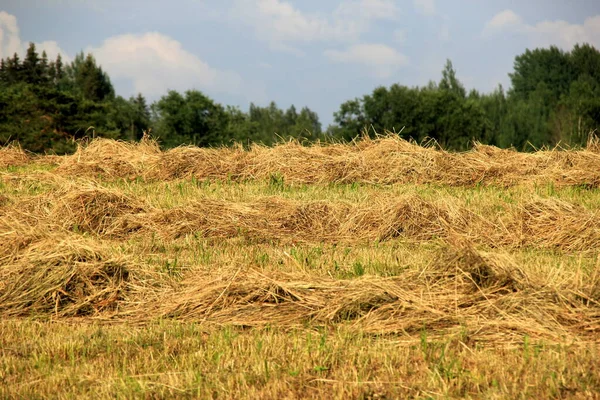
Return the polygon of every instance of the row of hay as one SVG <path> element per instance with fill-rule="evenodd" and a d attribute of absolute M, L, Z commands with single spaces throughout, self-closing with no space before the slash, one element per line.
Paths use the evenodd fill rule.
<path fill-rule="evenodd" d="M 506 254 L 477 252 L 469 242 L 453 242 L 440 250 L 435 263 L 424 270 L 407 270 L 391 278 L 367 276 L 352 280 L 339 280 L 323 278 L 316 281 L 306 274 L 263 273 L 255 270 L 231 269 L 226 273 L 221 272 L 216 276 L 200 276 L 192 274 L 151 312 L 166 317 L 187 320 L 246 326 L 291 326 L 349 324 L 361 332 L 380 334 L 396 334 L 417 335 L 424 330 L 431 334 L 460 333 L 468 340 L 496 342 L 521 341 L 523 335 L 550 340 L 598 340 L 600 329 L 600 277 L 596 274 L 585 280 L 565 280 L 554 282 L 546 276 L 532 275 L 521 268 Z"/>
<path fill-rule="evenodd" d="M 495 247 L 520 247 L 531 246 L 572 251 L 596 250 L 600 248 L 600 219 L 596 212 L 571 203 L 555 199 L 535 199 L 522 205 L 511 205 L 505 210 L 487 210 L 485 216 L 450 201 L 431 202 L 415 195 L 397 197 L 374 196 L 367 202 L 355 204 L 339 201 L 297 201 L 274 197 L 265 197 L 249 203 L 241 203 L 222 200 L 200 199 L 184 206 L 168 209 L 155 208 L 138 198 L 126 195 L 117 190 L 91 186 L 50 195 L 54 198 L 36 202 L 43 207 L 43 215 L 38 212 L 26 213 L 29 218 L 37 214 L 36 223 L 60 227 L 78 232 L 85 232 L 117 238 L 139 235 L 152 234 L 171 239 L 191 234 L 211 238 L 248 237 L 256 240 L 294 242 L 347 242 L 383 241 L 395 238 L 404 238 L 420 241 L 461 236 L 473 242 Z"/>
<path fill-rule="evenodd" d="M 0 245 L 8 240 L 21 240 L 23 232 L 64 230 L 80 233 L 89 233 L 115 239 L 120 239 L 136 235 L 157 235 L 166 239 L 173 239 L 191 234 L 207 238 L 226 238 L 243 237 L 259 241 L 351 243 L 388 240 L 398 238 L 420 241 L 459 237 L 492 247 L 520 248 L 529 246 L 567 251 L 593 251 L 600 248 L 600 219 L 597 212 L 562 200 L 535 198 L 521 205 L 507 204 L 505 209 L 482 209 L 484 215 L 447 200 L 435 202 L 428 201 L 416 195 L 393 197 L 387 195 L 370 197 L 368 202 L 352 203 L 341 201 L 295 201 L 272 196 L 246 203 L 209 199 L 200 199 L 182 206 L 169 209 L 156 208 L 139 198 L 128 195 L 116 189 L 108 189 L 90 184 L 86 187 L 71 187 L 35 197 L 17 207 L 10 205 L 0 206 Z"/>
<path fill-rule="evenodd" d="M 238 270 L 213 276 L 192 275 L 150 313 L 178 319 L 247 326 L 284 326 L 350 324 L 362 333 L 415 335 L 424 330 L 430 334 L 459 333 L 474 341 L 521 341 L 524 334 L 536 338 L 554 340 L 574 339 L 598 340 L 600 329 L 600 279 L 590 280 L 580 286 L 572 282 L 551 285 L 545 277 L 530 276 L 507 256 L 476 252 L 469 244 L 451 246 L 441 251 L 438 262 L 425 271 L 407 271 L 392 278 L 370 277 L 344 281 L 324 278 L 316 281 L 309 276 L 300 274 L 264 273 L 252 270 Z"/>
<path fill-rule="evenodd" d="M 554 183 L 558 185 L 583 185 L 587 187 L 600 187 L 600 154 L 593 145 L 583 150 L 551 150 L 523 153 L 477 144 L 472 151 L 461 153 L 447 152 L 434 147 L 422 147 L 393 135 L 374 139 L 365 138 L 350 144 L 336 144 L 304 146 L 293 141 L 272 147 L 254 145 L 248 150 L 238 147 L 212 149 L 192 147 L 180 147 L 162 153 L 155 142 L 147 140 L 134 144 L 102 139 L 93 141 L 85 147 L 80 147 L 74 155 L 64 158 L 56 172 L 66 175 L 141 178 L 148 180 L 168 180 L 193 176 L 199 179 L 259 180 L 277 176 L 289 183 L 309 184 L 316 183 L 345 183 L 358 182 L 384 184 L 405 183 L 432 183 L 459 186 L 470 186 L 478 184 L 491 184 L 505 186 L 530 183 Z"/>
<path fill-rule="evenodd" d="M 452 244 L 440 250 L 435 262 L 423 270 L 408 269 L 391 278 L 365 276 L 350 280 L 338 280 L 299 273 L 262 272 L 242 266 L 236 268 L 220 266 L 211 274 L 198 270 L 189 272 L 183 281 L 174 283 L 168 275 L 153 272 L 127 255 L 116 256 L 103 244 L 95 240 L 66 236 L 51 235 L 33 240 L 24 250 L 11 257 L 5 257 L 0 272 L 0 316 L 51 316 L 55 318 L 78 316 L 119 319 L 141 323 L 160 318 L 173 318 L 178 320 L 253 327 L 270 326 L 288 327 L 345 325 L 374 334 L 400 334 L 416 337 L 425 329 L 428 335 L 460 334 L 464 340 L 498 342 L 521 341 L 523 336 L 553 341 L 598 340 L 600 331 L 600 276 L 583 273 L 579 278 L 554 280 L 547 276 L 533 274 L 519 267 L 508 255 L 478 252 L 466 242 Z"/>

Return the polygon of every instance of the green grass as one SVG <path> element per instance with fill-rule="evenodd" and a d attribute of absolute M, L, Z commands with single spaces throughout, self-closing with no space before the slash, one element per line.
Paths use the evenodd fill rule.
<path fill-rule="evenodd" d="M 42 323 L 30 320 L 3 320 L 0 324 L 2 352 L 0 356 L 0 398 L 68 397 L 87 398 L 207 398 L 276 398 L 282 396 L 301 398 L 436 398 L 459 397 L 494 398 L 538 398 L 593 397 L 600 384 L 597 362 L 597 348 L 584 349 L 575 346 L 532 343 L 525 338 L 519 346 L 498 349 L 468 346 L 458 337 L 441 340 L 429 339 L 425 327 L 418 342 L 406 343 L 399 338 L 356 334 L 343 329 L 319 329 L 283 330 L 276 327 L 248 330 L 228 326 L 204 328 L 201 324 L 160 321 L 142 326 L 122 324 L 104 324 L 74 320 Z"/>

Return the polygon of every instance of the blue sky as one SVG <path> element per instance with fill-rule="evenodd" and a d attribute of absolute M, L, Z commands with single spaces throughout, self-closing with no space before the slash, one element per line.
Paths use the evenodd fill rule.
<path fill-rule="evenodd" d="M 401 0 L 343 0 L 329 1 L 307 0 L 170 0 L 0 0 L 0 58 L 16 52 L 23 54 L 30 41 L 53 57 L 59 52 L 68 60 L 81 50 L 92 53 L 111 77 L 117 93 L 126 97 L 141 91 L 151 102 L 170 90 L 199 89 L 220 103 L 236 105 L 246 111 L 250 101 L 264 106 L 272 100 L 285 109 L 291 104 L 309 107 L 318 113 L 324 126 L 332 122 L 334 113 L 344 101 L 369 93 L 377 86 L 398 83 L 409 86 L 424 85 L 430 80 L 439 80 L 445 60 L 451 58 L 459 78 L 467 87 L 489 92 L 500 83 L 507 87 L 515 56 L 530 48 L 554 45 L 569 51 L 575 43 L 588 42 L 600 49 L 600 1 L 594 0 Z"/>

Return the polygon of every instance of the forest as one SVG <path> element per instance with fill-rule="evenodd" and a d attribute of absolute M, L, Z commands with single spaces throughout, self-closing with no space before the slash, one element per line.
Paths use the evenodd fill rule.
<path fill-rule="evenodd" d="M 443 68 L 439 81 L 431 81 L 425 86 L 410 87 L 397 83 L 387 87 L 377 87 L 370 93 L 341 104 L 330 126 L 323 128 L 316 112 L 307 107 L 280 109 L 274 101 L 264 107 L 250 103 L 248 111 L 232 106 L 220 104 L 197 89 L 184 92 L 170 91 L 150 105 L 142 93 L 127 99 L 116 94 L 109 76 L 91 54 L 79 53 L 71 63 L 64 63 L 60 55 L 54 60 L 49 60 L 45 52 L 39 53 L 31 42 L 22 61 L 17 53 L 0 61 L 0 146 L 15 142 L 29 152 L 65 154 L 73 151 L 79 138 L 96 136 L 131 141 L 139 140 L 149 130 L 164 149 L 186 144 L 205 147 L 257 143 L 271 145 L 282 140 L 296 139 L 304 143 L 318 141 L 349 141 L 362 134 L 374 135 L 388 131 L 397 132 L 401 137 L 419 142 L 434 139 L 443 149 L 465 151 L 476 142 L 524 151 L 559 145 L 573 147 L 583 146 L 600 125 L 600 52 L 590 44 L 575 45 L 571 51 L 564 51 L 556 47 L 529 49 L 515 58 L 508 90 L 500 86 L 490 93 L 468 90 L 459 80 L 450 59 Z"/>

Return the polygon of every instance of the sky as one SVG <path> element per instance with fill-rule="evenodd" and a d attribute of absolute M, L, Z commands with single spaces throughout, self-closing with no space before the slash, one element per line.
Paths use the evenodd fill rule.
<path fill-rule="evenodd" d="M 263 106 L 274 100 L 280 108 L 307 106 L 318 113 L 324 127 L 333 122 L 333 114 L 343 102 L 371 93 L 376 87 L 393 85 L 420 86 L 439 79 L 446 60 L 451 60 L 459 78 L 466 88 L 489 92 L 501 85 L 509 87 L 514 58 L 528 49 L 553 45 L 568 51 L 577 43 L 589 43 L 600 49 L 600 0 L 592 0 L 232 0 L 0 0 L 0 57 L 4 58 L 16 52 L 23 56 L 29 42 L 34 42 L 40 52 L 44 50 L 54 59 L 59 52 L 68 62 L 80 51 L 91 52 L 110 77 L 117 93 L 125 97 L 141 93 L 151 102 L 171 91 L 200 90 L 221 104 L 238 106 L 246 112 L 251 102 Z"/>

